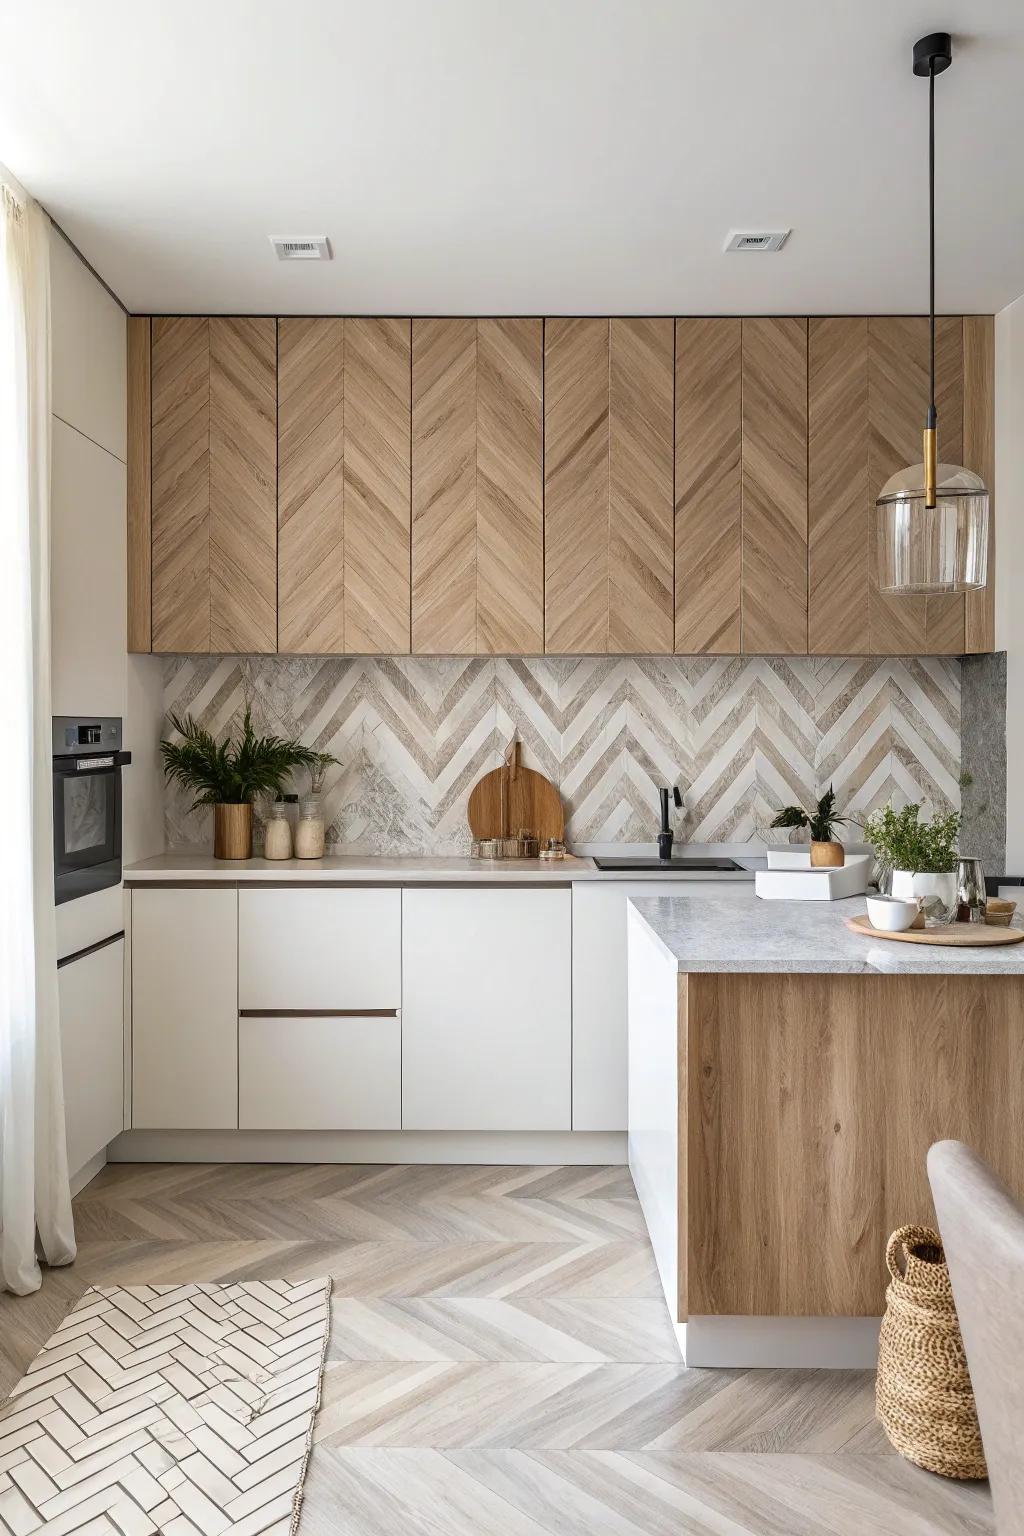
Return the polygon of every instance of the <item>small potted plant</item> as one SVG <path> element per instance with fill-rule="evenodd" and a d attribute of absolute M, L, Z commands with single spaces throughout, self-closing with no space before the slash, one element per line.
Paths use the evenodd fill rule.
<path fill-rule="evenodd" d="M 292 769 L 301 766 L 312 768 L 323 757 L 295 739 L 285 739 L 272 735 L 256 737 L 248 708 L 244 716 L 242 736 L 237 746 L 230 738 L 221 744 L 190 715 L 169 714 L 169 722 L 181 740 L 160 742 L 166 778 L 196 792 L 191 810 L 210 805 L 214 807 L 214 857 L 222 859 L 249 859 L 252 855 L 252 802 L 258 794 L 280 794 Z"/>
<path fill-rule="evenodd" d="M 929 820 L 921 820 L 919 803 L 911 803 L 898 812 L 889 804 L 864 822 L 863 830 L 891 884 L 891 894 L 901 899 L 919 899 L 926 926 L 935 926 L 954 921 L 957 909 L 957 848 L 961 819 L 957 811 L 935 815 Z"/>
<path fill-rule="evenodd" d="M 845 850 L 843 844 L 833 836 L 835 827 L 849 819 L 835 814 L 835 790 L 831 784 L 828 790 L 819 800 L 815 811 L 809 814 L 797 805 L 782 808 L 770 824 L 772 828 L 808 828 L 810 833 L 810 862 L 812 867 L 823 868 L 842 867 L 845 862 Z"/>

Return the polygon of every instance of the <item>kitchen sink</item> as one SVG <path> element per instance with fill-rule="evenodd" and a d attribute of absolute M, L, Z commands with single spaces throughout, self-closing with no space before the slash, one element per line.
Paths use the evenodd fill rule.
<path fill-rule="evenodd" d="M 599 871 L 680 873 L 699 872 L 732 872 L 741 871 L 743 867 L 730 857 L 716 857 L 680 856 L 665 860 L 655 857 L 618 856 L 610 857 L 594 857 L 594 862 Z"/>

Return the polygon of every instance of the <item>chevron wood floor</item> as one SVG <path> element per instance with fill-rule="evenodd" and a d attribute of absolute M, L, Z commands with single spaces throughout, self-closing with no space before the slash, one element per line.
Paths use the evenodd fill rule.
<path fill-rule="evenodd" d="M 86 1286 L 333 1276 L 332 1335 L 299 1536 L 670 1536 L 863 1536 L 896 1530 L 909 1536 L 980 1535 L 994 1531 L 987 1487 L 947 1483 L 908 1465 L 889 1451 L 873 1416 L 873 1381 L 867 1373 L 686 1371 L 677 1360 L 639 1208 L 625 1168 L 121 1165 L 107 1168 L 74 1202 L 80 1257 L 71 1269 L 49 1273 L 38 1296 L 0 1296 L 0 1390 L 7 1393 Z"/>

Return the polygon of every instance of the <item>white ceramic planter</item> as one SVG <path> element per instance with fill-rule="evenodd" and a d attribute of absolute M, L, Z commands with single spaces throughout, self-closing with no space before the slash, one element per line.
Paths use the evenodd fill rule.
<path fill-rule="evenodd" d="M 892 874 L 891 895 L 895 898 L 906 900 L 920 899 L 927 926 L 938 926 L 955 920 L 957 907 L 957 876 L 955 871 L 937 874 L 895 870 Z"/>

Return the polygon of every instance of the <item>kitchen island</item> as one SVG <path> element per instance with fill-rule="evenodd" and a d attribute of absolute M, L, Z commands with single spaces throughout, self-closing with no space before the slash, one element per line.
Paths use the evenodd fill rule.
<path fill-rule="evenodd" d="M 966 1141 L 993 1166 L 1016 1194 L 1024 1191 L 1024 944 L 979 950 L 904 944 L 852 934 L 843 919 L 864 912 L 863 897 L 832 903 L 783 903 L 737 895 L 732 900 L 634 897 L 629 909 L 629 1160 L 684 1356 L 690 1365 L 860 1366 L 873 1364 L 886 1279 L 883 1255 L 888 1233 L 905 1222 L 935 1223 L 924 1162 L 930 1143 L 949 1136 Z"/>

